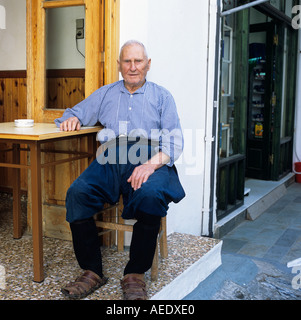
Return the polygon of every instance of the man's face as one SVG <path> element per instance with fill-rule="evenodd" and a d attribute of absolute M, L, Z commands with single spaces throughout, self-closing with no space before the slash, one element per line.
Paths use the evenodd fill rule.
<path fill-rule="evenodd" d="M 125 87 L 132 93 L 142 86 L 144 84 L 146 76 L 151 64 L 151 60 L 146 58 L 143 48 L 137 44 L 132 44 L 134 45 L 129 45 L 124 48 L 121 54 L 120 61 L 118 61 L 119 70 L 121 73 L 125 83 Z"/>

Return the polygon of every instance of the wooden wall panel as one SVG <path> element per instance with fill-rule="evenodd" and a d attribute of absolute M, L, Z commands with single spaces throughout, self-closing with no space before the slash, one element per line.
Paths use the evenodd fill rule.
<path fill-rule="evenodd" d="M 47 70 L 47 74 L 46 103 L 47 108 L 52 109 L 62 109 L 71 108 L 85 98 L 85 69 L 64 69 L 60 70 Z"/>
<path fill-rule="evenodd" d="M 26 71 L 9 71 L 1 72 L 0 70 L 0 122 L 11 122 L 17 119 L 23 119 L 27 118 L 27 102 Z M 0 189 L 5 190 L 11 190 L 11 183 L 12 169 L 0 168 Z M 27 170 L 21 170 L 21 190 L 27 190 L 27 179 L 28 175 Z M 0 162 L 12 161 L 12 156 L 11 151 L 7 153 L 0 153 Z M 21 152 L 21 163 L 26 163 L 27 159 L 26 152 Z M 8 149 L 12 145 L 4 144 L 0 144 L 0 149 Z M 21 147 L 25 147 L 23 144 Z"/>
<path fill-rule="evenodd" d="M 85 85 L 84 79 L 78 78 L 49 78 L 47 82 L 47 93 L 46 97 L 47 101 L 47 108 L 56 109 L 62 109 L 71 108 L 78 103 L 84 99 L 85 89 L 84 87 Z"/>
<path fill-rule="evenodd" d="M 26 79 L 22 78 L 0 78 L 0 102 L 1 114 L 0 116 L 1 122 L 13 121 L 15 119 L 22 118 L 26 118 L 27 114 L 26 107 Z M 1 77 L 1 71 L 0 74 Z"/>

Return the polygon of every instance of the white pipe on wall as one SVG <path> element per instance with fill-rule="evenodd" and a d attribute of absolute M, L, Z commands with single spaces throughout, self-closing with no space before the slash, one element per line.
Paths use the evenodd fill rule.
<path fill-rule="evenodd" d="M 211 190 L 211 168 L 217 164 L 211 162 L 213 161 L 212 156 L 212 150 L 214 139 L 216 139 L 216 132 L 213 132 L 213 116 L 214 110 L 217 106 L 214 100 L 215 66 L 216 42 L 217 5 L 216 0 L 209 0 L 209 13 L 208 40 L 207 77 L 206 110 L 205 118 L 206 116 L 205 129 L 205 146 L 204 150 L 205 154 L 204 157 L 205 161 L 204 166 L 203 191 L 202 225 L 201 235 L 207 236 L 214 230 L 210 230 L 210 216 L 215 210 L 211 208 L 210 201 L 211 192 L 215 194 L 215 190 Z"/>
<path fill-rule="evenodd" d="M 299 35 L 298 54 L 297 75 L 296 94 L 295 115 L 295 128 L 294 143 L 293 164 L 293 171 L 294 169 L 294 163 L 297 162 L 301 162 L 301 94 L 300 90 L 301 86 L 301 29 L 299 29 Z"/>

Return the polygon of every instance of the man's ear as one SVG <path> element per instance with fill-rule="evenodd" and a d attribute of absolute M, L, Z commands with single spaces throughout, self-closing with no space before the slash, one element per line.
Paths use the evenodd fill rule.
<path fill-rule="evenodd" d="M 150 70 L 151 64 L 151 59 L 149 59 L 148 62 L 148 72 Z"/>
<path fill-rule="evenodd" d="M 118 70 L 118 72 L 121 72 L 120 67 L 120 62 L 121 61 L 117 60 Z"/>

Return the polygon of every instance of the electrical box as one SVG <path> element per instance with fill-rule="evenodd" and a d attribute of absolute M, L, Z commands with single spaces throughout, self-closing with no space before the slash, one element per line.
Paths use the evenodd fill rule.
<path fill-rule="evenodd" d="M 84 19 L 76 19 L 76 39 L 84 39 Z"/>

